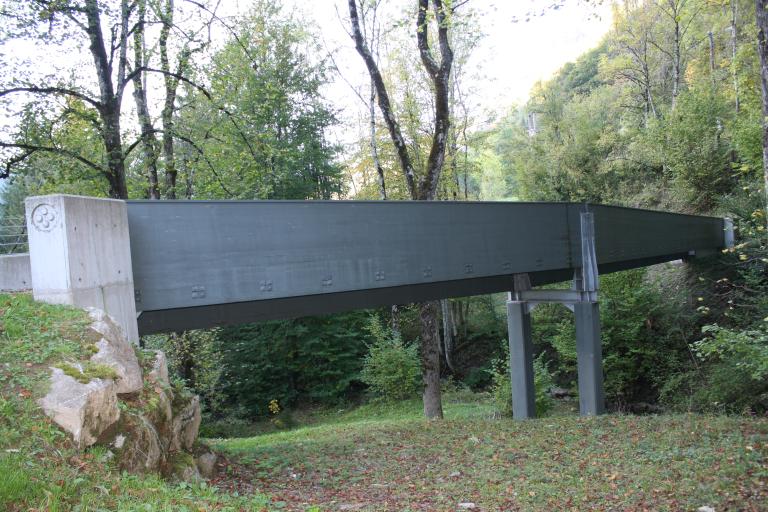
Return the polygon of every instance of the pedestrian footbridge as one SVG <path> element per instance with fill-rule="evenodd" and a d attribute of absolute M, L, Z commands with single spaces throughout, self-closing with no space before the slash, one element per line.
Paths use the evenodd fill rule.
<path fill-rule="evenodd" d="M 121 201 L 57 195 L 28 198 L 26 205 L 33 293 L 40 300 L 105 308 L 136 342 L 139 335 L 302 316 L 452 297 L 509 291 L 508 311 L 514 415 L 518 418 L 533 417 L 533 386 L 530 308 L 541 302 L 562 302 L 574 310 L 576 321 L 581 414 L 599 414 L 603 411 L 602 376 L 598 307 L 598 275 L 663 262 L 705 256 L 732 245 L 732 229 L 728 219 L 598 205 L 567 203 L 366 201 Z M 561 290 L 536 290 L 537 286 L 573 280 L 573 285 Z"/>

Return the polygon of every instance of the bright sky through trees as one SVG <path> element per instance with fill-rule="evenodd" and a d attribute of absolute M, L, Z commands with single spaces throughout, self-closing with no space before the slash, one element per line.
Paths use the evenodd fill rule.
<path fill-rule="evenodd" d="M 595 46 L 611 27 L 612 17 L 609 3 L 596 7 L 577 0 L 569 0 L 559 9 L 551 11 L 552 0 L 470 0 L 469 5 L 481 12 L 480 23 L 485 34 L 468 67 L 469 86 L 475 89 L 474 99 L 480 112 L 490 114 L 483 116 L 489 121 L 493 119 L 491 114 L 502 114 L 512 103 L 523 103 L 535 81 L 547 79 L 565 63 L 574 60 L 583 52 Z M 345 0 L 315 0 L 308 2 L 297 0 L 287 0 L 287 4 L 308 15 L 319 27 L 328 49 L 337 49 L 336 62 L 345 78 L 352 84 L 362 86 L 368 83 L 367 74 L 347 33 L 347 9 Z M 360 110 L 365 108 L 350 90 L 348 85 L 337 75 L 328 89 L 328 97 L 345 112 L 341 118 L 347 123 L 355 123 Z M 386 0 L 383 7 L 386 13 L 401 14 L 410 4 L 410 0 Z M 357 138 L 356 128 L 350 127 L 339 135 L 344 142 Z M 247 8 L 248 2 L 242 1 L 239 8 Z"/>

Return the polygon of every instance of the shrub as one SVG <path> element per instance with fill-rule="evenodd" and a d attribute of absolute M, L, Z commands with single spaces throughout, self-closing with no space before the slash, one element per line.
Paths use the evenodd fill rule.
<path fill-rule="evenodd" d="M 268 403 L 275 398 L 283 406 L 290 409 L 315 404 L 335 405 L 350 398 L 364 386 L 358 380 L 369 337 L 366 327 L 369 314 L 364 311 L 281 321 L 272 321 L 222 328 L 217 337 L 217 349 L 221 353 L 223 372 L 221 388 L 227 407 L 240 406 L 249 418 L 269 416 Z"/>
<path fill-rule="evenodd" d="M 464 379 L 464 383 L 473 391 L 483 391 L 493 384 L 493 379 L 488 367 L 483 368 L 474 368 L 470 369 L 467 375 Z"/>
<path fill-rule="evenodd" d="M 363 367 L 360 375 L 362 380 L 378 398 L 384 401 L 398 401 L 418 396 L 421 390 L 419 357 L 416 344 L 405 345 L 400 336 L 383 326 L 377 317 L 371 316 L 368 329 L 374 341 L 369 347 L 369 351 L 364 360 Z"/>
<path fill-rule="evenodd" d="M 661 387 L 668 377 L 677 371 L 688 353 L 686 333 L 691 331 L 693 312 L 688 303 L 684 272 L 676 267 L 658 266 L 651 269 L 637 269 L 600 276 L 600 303 L 601 333 L 605 393 L 608 401 L 618 406 L 641 402 L 656 402 Z M 570 387 L 575 384 L 577 359 L 573 316 L 562 307 L 548 306 L 539 308 L 534 312 L 533 331 L 535 346 L 547 353 L 548 360 L 554 363 L 559 386 Z"/>
<path fill-rule="evenodd" d="M 180 379 L 184 385 L 196 394 L 200 395 L 206 414 L 217 414 L 223 411 L 225 398 L 221 390 L 223 374 L 222 355 L 217 346 L 218 329 L 186 331 L 180 334 L 146 336 L 144 340 L 147 348 L 163 350 L 167 357 L 171 376 Z"/>
<path fill-rule="evenodd" d="M 498 411 L 504 416 L 512 417 L 512 392 L 511 381 L 507 363 L 508 359 L 495 361 L 490 372 L 493 380 L 492 395 Z M 554 402 L 548 391 L 555 385 L 544 358 L 544 354 L 541 354 L 533 360 L 534 374 L 536 416 L 544 416 L 550 411 Z"/>
<path fill-rule="evenodd" d="M 763 412 L 768 409 L 768 331 L 764 328 L 748 330 L 735 330 L 721 327 L 715 324 L 706 326 L 701 330 L 708 336 L 692 344 L 692 349 L 701 363 L 700 368 L 679 375 L 669 381 L 665 387 L 663 397 L 666 403 L 675 407 L 699 411 L 730 412 Z"/>

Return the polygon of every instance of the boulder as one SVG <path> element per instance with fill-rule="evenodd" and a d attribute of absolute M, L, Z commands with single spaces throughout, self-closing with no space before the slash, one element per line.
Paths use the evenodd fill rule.
<path fill-rule="evenodd" d="M 165 452 L 162 440 L 156 428 L 143 414 L 126 413 L 124 418 L 117 427 L 118 433 L 111 444 L 116 453 L 119 467 L 131 473 L 142 473 L 150 471 L 157 471 L 165 461 Z"/>
<path fill-rule="evenodd" d="M 152 368 L 148 373 L 147 378 L 156 383 L 166 386 L 170 386 L 170 382 L 168 373 L 167 362 L 164 352 L 160 350 L 155 351 L 155 358 L 152 364 Z"/>
<path fill-rule="evenodd" d="M 210 479 L 214 477 L 216 469 L 217 455 L 211 452 L 206 452 L 196 457 L 196 463 L 200 474 L 203 478 Z"/>
<path fill-rule="evenodd" d="M 196 394 L 190 397 L 179 397 L 176 401 L 184 401 L 183 405 L 177 407 L 172 421 L 171 438 L 171 450 L 179 452 L 184 450 L 189 451 L 192 449 L 197 437 L 201 421 L 201 412 L 199 398 Z"/>
<path fill-rule="evenodd" d="M 115 384 L 111 379 L 93 379 L 85 385 L 58 368 L 52 368 L 50 392 L 38 402 L 46 414 L 57 424 L 72 435 L 73 440 L 78 447 L 84 448 L 95 443 L 101 434 L 118 421 L 120 417 Z"/>
<path fill-rule="evenodd" d="M 94 344 L 98 350 L 91 358 L 92 362 L 105 365 L 114 369 L 117 375 L 116 384 L 117 394 L 124 394 L 134 393 L 141 390 L 143 384 L 141 369 L 133 345 L 128 341 L 121 328 L 103 311 L 93 308 L 88 308 L 89 315 L 92 320 L 91 329 L 101 335 L 101 339 Z"/>
<path fill-rule="evenodd" d="M 201 421 L 200 397 L 172 386 L 169 377 L 166 356 L 162 351 L 144 352 L 146 357 L 142 357 L 143 371 L 134 347 L 127 339 L 120 326 L 101 310 L 90 308 L 88 312 L 91 320 L 90 328 L 95 339 L 94 352 L 89 361 L 62 363 L 60 368 L 52 368 L 50 392 L 38 402 L 48 416 L 70 434 L 79 449 L 98 443 L 107 446 L 121 469 L 133 473 L 156 471 L 181 480 L 196 481 L 201 479 L 201 470 L 208 476 L 215 472 L 216 454 L 199 452 L 198 460 L 190 453 L 196 441 Z M 126 404 L 122 415 L 118 402 Z"/>
<path fill-rule="evenodd" d="M 173 478 L 180 481 L 189 482 L 198 482 L 202 480 L 202 477 L 199 471 L 194 458 L 191 454 L 184 452 L 173 455 L 171 462 L 171 468 L 170 473 Z"/>

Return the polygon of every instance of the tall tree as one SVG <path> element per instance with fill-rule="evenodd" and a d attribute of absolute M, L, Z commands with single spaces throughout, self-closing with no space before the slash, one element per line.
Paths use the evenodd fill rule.
<path fill-rule="evenodd" d="M 338 148 L 327 140 L 327 130 L 337 121 L 320 90 L 327 80 L 325 60 L 315 58 L 320 54 L 317 39 L 294 16 L 268 0 L 257 0 L 249 14 L 231 26 L 230 37 L 212 56 L 204 72 L 210 84 L 204 91 L 185 82 L 178 93 L 185 107 L 174 121 L 174 135 L 195 142 L 195 147 L 184 141 L 180 146 L 191 150 L 201 158 L 179 161 L 179 170 L 184 176 L 194 175 L 195 198 L 276 199 L 329 199 L 343 192 L 340 168 L 334 161 Z"/>
<path fill-rule="evenodd" d="M 766 205 L 766 217 L 768 220 L 768 0 L 756 0 L 756 16 L 758 32 L 758 51 L 760 62 L 761 85 L 762 99 L 762 108 L 763 114 L 762 118 L 763 136 L 762 150 L 763 154 L 763 171 Z"/>
<path fill-rule="evenodd" d="M 413 162 L 391 104 L 390 97 L 377 63 L 361 30 L 358 12 L 358 0 L 349 0 L 348 4 L 353 38 L 357 52 L 362 57 L 375 88 L 380 110 L 395 148 L 400 166 L 405 178 L 411 200 L 432 200 L 436 198 L 437 187 L 445 159 L 450 125 L 450 82 L 453 54 L 449 39 L 450 18 L 454 14 L 449 4 L 444 4 L 442 0 L 418 0 L 415 24 L 417 45 L 420 59 L 432 82 L 434 98 L 434 111 L 432 141 L 424 172 L 419 180 L 415 174 Z M 424 383 L 423 403 L 425 416 L 429 418 L 442 418 L 443 414 L 440 392 L 440 355 L 437 319 L 437 302 L 432 301 L 420 304 L 422 368 Z M 437 29 L 437 44 L 439 48 L 439 59 L 435 56 L 431 45 L 429 28 L 433 20 Z"/>
<path fill-rule="evenodd" d="M 127 199 L 126 167 L 121 128 L 121 108 L 124 91 L 131 78 L 128 74 L 128 60 L 127 51 L 129 34 L 135 28 L 132 24 L 136 3 L 128 0 L 121 0 L 115 13 L 107 9 L 97 0 L 85 0 L 81 2 L 51 2 L 44 0 L 29 0 L 24 2 L 7 3 L 1 11 L 3 17 L 12 19 L 19 25 L 26 27 L 23 37 L 45 42 L 45 25 L 51 30 L 72 31 L 85 37 L 93 64 L 91 70 L 98 86 L 98 94 L 92 94 L 84 88 L 66 85 L 51 79 L 45 82 L 37 82 L 33 80 L 14 80 L 1 85 L 0 97 L 25 93 L 37 95 L 78 98 L 97 111 L 100 124 L 100 132 L 106 155 L 106 163 L 93 162 L 82 157 L 80 161 L 100 172 L 108 180 L 110 197 Z M 2 141 L 0 147 L 21 150 L 9 158 L 17 163 L 37 152 L 47 152 L 65 155 L 66 151 L 49 145 Z M 105 30 L 101 20 L 109 17 L 109 41 L 104 40 Z M 12 31 L 4 31 L 3 42 L 18 35 Z"/>
<path fill-rule="evenodd" d="M 158 142 L 150 115 L 146 90 L 146 73 L 134 73 L 133 82 L 134 89 L 133 94 L 136 105 L 136 110 L 140 129 L 143 158 L 148 181 L 147 194 L 148 199 L 160 199 L 160 192 L 158 184 L 158 173 L 157 164 L 159 157 Z M 144 35 L 147 15 L 146 0 L 137 0 L 137 23 L 133 34 L 134 56 L 134 63 L 137 68 L 143 68 L 147 59 L 145 39 Z"/>

